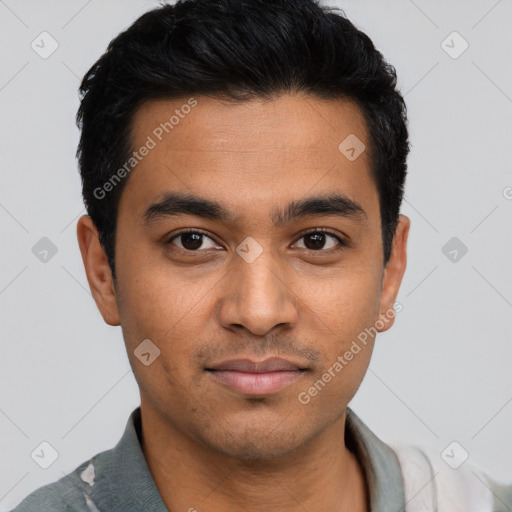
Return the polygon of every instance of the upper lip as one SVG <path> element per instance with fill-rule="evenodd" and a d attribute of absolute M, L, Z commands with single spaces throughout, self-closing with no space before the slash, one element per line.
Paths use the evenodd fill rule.
<path fill-rule="evenodd" d="M 263 373 L 277 371 L 290 371 L 305 370 L 306 367 L 285 359 L 276 357 L 272 357 L 263 361 L 254 361 L 250 359 L 237 359 L 227 360 L 207 368 L 207 370 L 225 370 L 238 371 L 252 373 Z"/>

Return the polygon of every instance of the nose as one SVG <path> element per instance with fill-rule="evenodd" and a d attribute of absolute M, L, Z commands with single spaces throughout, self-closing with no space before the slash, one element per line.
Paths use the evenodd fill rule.
<path fill-rule="evenodd" d="M 227 283 L 220 309 L 220 323 L 227 329 L 245 328 L 254 335 L 261 336 L 267 335 L 275 328 L 290 329 L 296 324 L 298 318 L 297 297 L 293 290 L 293 285 L 283 265 L 267 249 L 256 260 L 250 263 L 237 256 L 234 266 L 226 277 Z"/>

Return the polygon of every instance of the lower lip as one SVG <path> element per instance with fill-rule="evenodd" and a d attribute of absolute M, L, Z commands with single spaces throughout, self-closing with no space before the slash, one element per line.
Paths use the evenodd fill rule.
<path fill-rule="evenodd" d="M 298 370 L 282 371 L 277 371 L 265 373 L 252 373 L 229 370 L 208 371 L 214 378 L 226 385 L 243 394 L 254 396 L 258 395 L 261 396 L 270 395 L 278 392 L 297 380 L 302 375 L 303 371 Z"/>

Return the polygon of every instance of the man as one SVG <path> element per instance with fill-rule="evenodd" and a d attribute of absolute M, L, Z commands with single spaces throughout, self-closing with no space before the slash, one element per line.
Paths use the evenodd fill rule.
<path fill-rule="evenodd" d="M 140 388 L 141 404 L 130 417 L 124 434 L 116 448 L 96 455 L 63 478 L 30 494 L 15 511 L 74 511 L 294 511 L 509 510 L 512 492 L 464 465 L 458 472 L 445 473 L 419 449 L 387 446 L 348 407 L 368 368 L 377 333 L 393 326 L 399 288 L 406 266 L 406 247 L 410 221 L 400 211 L 409 148 L 405 103 L 396 88 L 396 73 L 369 40 L 342 15 L 311 0 L 188 0 L 148 12 L 110 43 L 107 51 L 84 77 L 81 87 L 79 163 L 88 215 L 78 220 L 77 235 L 90 288 L 106 324 L 121 326 L 131 365 Z"/>

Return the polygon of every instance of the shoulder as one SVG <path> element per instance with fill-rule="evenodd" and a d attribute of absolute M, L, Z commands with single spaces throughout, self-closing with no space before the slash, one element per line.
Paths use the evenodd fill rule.
<path fill-rule="evenodd" d="M 509 485 L 501 484 L 495 481 L 491 481 L 491 490 L 494 495 L 494 507 L 493 512 L 510 512 L 512 509 L 512 483 Z"/>
<path fill-rule="evenodd" d="M 467 454 L 458 453 L 456 449 L 445 450 L 441 453 L 431 447 L 406 445 L 396 445 L 392 446 L 401 467 L 406 498 L 420 510 L 431 510 L 423 507 L 428 506 L 440 512 L 462 509 L 466 512 L 510 512 L 512 505 L 512 486 L 500 485 L 481 469 L 467 460 Z"/>
<path fill-rule="evenodd" d="M 84 462 L 76 467 L 74 471 L 64 476 L 55 482 L 43 486 L 35 490 L 23 499 L 11 512 L 90 512 L 95 510 L 94 506 L 91 502 L 88 490 L 89 484 L 82 478 L 86 473 L 91 461 L 103 454 L 98 454 L 89 461 Z"/>
<path fill-rule="evenodd" d="M 127 510 L 131 501 L 144 504 L 144 498 L 139 497 L 141 492 L 154 503 L 159 504 L 161 510 L 165 510 L 162 502 L 158 503 L 158 492 L 145 461 L 139 442 L 140 420 L 140 406 L 131 412 L 124 431 L 116 446 L 98 453 L 55 482 L 40 487 L 27 496 L 10 512 L 96 512 L 110 510 Z"/>

